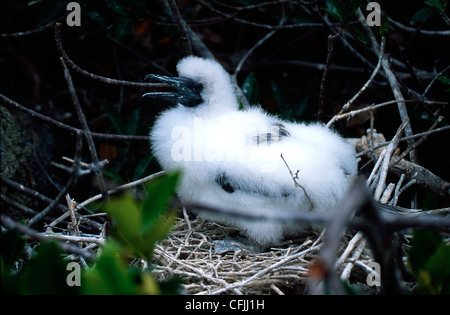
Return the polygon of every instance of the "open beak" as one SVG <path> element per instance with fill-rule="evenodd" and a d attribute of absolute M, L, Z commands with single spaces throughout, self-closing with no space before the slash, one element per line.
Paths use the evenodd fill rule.
<path fill-rule="evenodd" d="M 160 98 L 168 100 L 172 102 L 176 102 L 189 107 L 193 107 L 203 102 L 201 95 L 203 89 L 203 85 L 188 78 L 180 77 L 171 77 L 153 74 L 150 74 L 145 77 L 145 80 L 151 79 L 154 80 L 171 85 L 176 91 L 166 92 L 152 92 L 146 93 L 141 97 L 156 98 Z"/>

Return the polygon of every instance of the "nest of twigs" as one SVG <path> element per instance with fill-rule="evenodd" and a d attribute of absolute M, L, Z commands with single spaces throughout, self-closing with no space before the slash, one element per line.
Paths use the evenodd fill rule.
<path fill-rule="evenodd" d="M 220 253 L 215 252 L 215 243 L 239 231 L 214 223 L 197 218 L 192 221 L 184 219 L 179 219 L 170 236 L 155 248 L 155 256 L 154 276 L 160 279 L 169 279 L 175 276 L 181 277 L 184 283 L 183 288 L 189 294 L 303 294 L 310 274 L 309 269 L 322 244 L 322 234 L 311 232 L 296 239 L 286 241 L 277 247 L 273 247 L 261 253 L 251 253 L 245 249 L 232 252 Z M 345 242 L 342 248 L 342 254 L 339 260 L 341 271 L 345 270 L 345 266 L 350 262 L 353 267 L 358 259 L 362 266 L 372 259 L 369 252 L 362 254 L 366 242 L 358 233 L 350 242 Z M 353 252 L 357 252 L 357 258 L 349 256 Z M 350 273 L 341 274 L 349 278 Z"/>

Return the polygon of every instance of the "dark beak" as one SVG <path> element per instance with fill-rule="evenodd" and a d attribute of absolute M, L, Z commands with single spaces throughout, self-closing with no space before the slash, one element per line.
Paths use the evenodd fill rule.
<path fill-rule="evenodd" d="M 172 102 L 176 102 L 189 107 L 193 107 L 203 102 L 201 95 L 203 89 L 203 85 L 199 83 L 188 78 L 180 77 L 171 77 L 153 74 L 150 74 L 145 77 L 145 80 L 151 79 L 154 80 L 171 85 L 176 91 L 168 92 L 151 92 L 143 94 L 143 97 L 154 98 L 160 98 L 168 100 Z"/>

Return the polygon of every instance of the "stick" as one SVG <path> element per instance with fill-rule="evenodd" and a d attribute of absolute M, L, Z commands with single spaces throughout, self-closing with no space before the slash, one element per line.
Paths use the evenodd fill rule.
<path fill-rule="evenodd" d="M 388 170 L 389 170 L 390 160 L 394 151 L 398 146 L 400 137 L 403 131 L 406 127 L 409 122 L 409 118 L 407 118 L 398 129 L 396 134 L 386 149 L 386 151 L 380 171 L 380 179 L 377 186 L 373 197 L 375 200 L 379 200 L 384 189 Z"/>
<path fill-rule="evenodd" d="M 192 46 L 191 43 L 190 39 L 188 35 L 186 23 L 182 17 L 179 10 L 175 0 L 168 0 L 167 2 L 169 7 L 172 14 L 173 19 L 175 22 L 182 41 L 185 51 L 188 56 L 193 54 Z"/>
<path fill-rule="evenodd" d="M 63 68 L 64 74 L 65 79 L 67 83 L 72 100 L 73 104 L 75 107 L 77 114 L 79 120 L 85 133 L 85 136 L 89 150 L 91 155 L 93 166 L 94 166 L 93 170 L 96 176 L 102 196 L 104 200 L 108 199 L 106 184 L 102 173 L 101 164 L 99 160 L 93 139 L 89 128 L 88 123 L 80 104 L 74 87 L 70 73 L 64 61 L 63 57 L 60 57 L 60 61 Z"/>

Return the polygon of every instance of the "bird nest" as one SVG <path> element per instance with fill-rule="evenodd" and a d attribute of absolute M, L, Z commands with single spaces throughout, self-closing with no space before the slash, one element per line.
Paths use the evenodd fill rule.
<path fill-rule="evenodd" d="M 214 248 L 217 241 L 223 240 L 227 236 L 240 231 L 197 218 L 192 221 L 181 219 L 177 222 L 170 236 L 155 247 L 155 256 L 154 274 L 159 280 L 169 279 L 179 275 L 184 281 L 184 290 L 189 294 L 277 294 L 304 293 L 307 280 L 309 276 L 309 267 L 322 244 L 321 235 L 314 233 L 309 233 L 301 238 L 284 242 L 278 247 L 274 247 L 261 253 L 251 253 L 245 250 L 238 250 L 233 252 L 217 253 Z M 348 245 L 352 242 L 345 242 L 343 252 L 348 251 Z"/>

